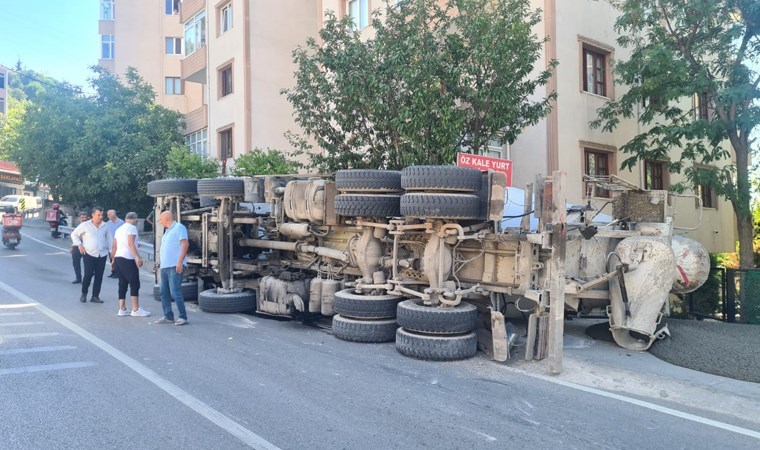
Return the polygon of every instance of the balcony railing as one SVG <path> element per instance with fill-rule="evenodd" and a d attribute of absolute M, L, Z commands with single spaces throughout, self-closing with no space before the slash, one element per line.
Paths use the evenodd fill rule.
<path fill-rule="evenodd" d="M 182 67 L 182 78 L 187 81 L 206 84 L 207 47 L 203 46 L 190 55 L 184 58 L 181 63 Z"/>
<path fill-rule="evenodd" d="M 180 21 L 184 23 L 205 8 L 205 0 L 185 0 L 181 3 L 180 10 Z"/>
<path fill-rule="evenodd" d="M 208 106 L 204 104 L 203 106 L 190 112 L 185 115 L 185 135 L 192 133 L 207 127 L 208 125 Z"/>

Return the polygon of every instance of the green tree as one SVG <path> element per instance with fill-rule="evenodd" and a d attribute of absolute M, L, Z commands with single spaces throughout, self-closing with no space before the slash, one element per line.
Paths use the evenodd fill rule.
<path fill-rule="evenodd" d="M 620 149 L 632 155 L 621 164 L 623 168 L 633 168 L 640 159 L 667 159 L 677 148 L 681 153 L 668 165 L 671 172 L 684 174 L 691 186 L 707 184 L 732 203 L 738 226 L 740 246 L 740 264 L 742 268 L 753 267 L 753 229 L 750 205 L 749 160 L 751 149 L 751 132 L 760 122 L 759 90 L 760 76 L 756 68 L 760 65 L 760 3 L 756 0 L 706 0 L 694 1 L 672 0 L 608 0 L 621 11 L 615 27 L 620 36 L 617 42 L 631 51 L 629 59 L 616 62 L 617 81 L 630 87 L 625 94 L 600 109 L 598 119 L 591 124 L 610 132 L 619 125 L 621 118 L 637 118 L 643 130 Z M 723 164 L 731 160 L 732 152 L 735 157 L 735 164 Z M 714 170 L 705 168 L 714 164 L 722 165 Z"/>
<path fill-rule="evenodd" d="M 20 167 L 25 177 L 50 186 L 52 194 L 59 200 L 76 205 L 88 205 L 99 204 L 122 211 L 145 209 L 151 201 L 146 195 L 147 182 L 164 176 L 167 170 L 167 155 L 172 148 L 183 145 L 181 114 L 154 104 L 155 95 L 152 88 L 131 67 L 122 79 L 100 68 L 94 67 L 95 75 L 91 81 L 94 93 L 86 96 L 77 89 L 46 89 L 39 92 L 36 98 L 26 103 L 22 117 L 9 129 L 3 129 L 4 137 L 0 142 L 3 148 Z"/>
<path fill-rule="evenodd" d="M 201 156 L 193 152 L 186 146 L 173 147 L 167 158 L 168 167 L 167 176 L 173 178 L 211 178 L 218 177 L 220 173 L 220 166 L 217 160 L 212 159 Z"/>
<path fill-rule="evenodd" d="M 530 99 L 548 80 L 555 61 L 532 78 L 544 41 L 537 38 L 532 29 L 541 19 L 540 11 L 532 11 L 529 0 L 409 0 L 373 14 L 374 37 L 364 40 L 352 27 L 350 17 L 339 20 L 329 12 L 317 39 L 311 39 L 292 53 L 296 67 L 294 88 L 282 90 L 294 108 L 296 121 L 305 135 L 290 140 L 298 144 L 312 140 L 325 154 L 311 154 L 310 166 L 329 171 L 350 167 L 398 168 L 412 164 L 443 164 L 452 162 L 456 152 L 466 148 L 476 154 L 492 140 L 512 143 L 525 127 L 535 124 L 548 113 L 554 94 L 534 101 Z"/>
<path fill-rule="evenodd" d="M 273 149 L 269 149 L 265 152 L 258 147 L 249 153 L 243 154 L 235 159 L 235 166 L 231 172 L 233 176 L 253 176 L 262 175 L 291 174 L 296 173 L 300 166 L 297 162 L 289 160 L 285 155 L 278 151 Z"/>

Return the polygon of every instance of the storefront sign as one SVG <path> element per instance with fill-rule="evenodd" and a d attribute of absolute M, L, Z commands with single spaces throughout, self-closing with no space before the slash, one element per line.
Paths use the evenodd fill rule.
<path fill-rule="evenodd" d="M 21 175 L 2 171 L 0 171 L 0 182 L 3 182 L 19 184 L 23 184 L 23 178 Z"/>
<path fill-rule="evenodd" d="M 457 166 L 474 168 L 481 170 L 492 170 L 496 172 L 501 172 L 506 174 L 506 186 L 510 188 L 512 179 L 512 161 L 504 159 L 483 156 L 463 153 L 457 153 Z"/>

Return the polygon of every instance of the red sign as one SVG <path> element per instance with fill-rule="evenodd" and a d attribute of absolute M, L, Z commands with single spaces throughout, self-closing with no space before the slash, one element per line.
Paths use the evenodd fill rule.
<path fill-rule="evenodd" d="M 492 170 L 496 172 L 501 172 L 506 174 L 506 186 L 511 186 L 512 172 L 512 161 L 504 159 L 483 156 L 463 153 L 457 153 L 457 166 L 474 168 L 481 170 Z"/>

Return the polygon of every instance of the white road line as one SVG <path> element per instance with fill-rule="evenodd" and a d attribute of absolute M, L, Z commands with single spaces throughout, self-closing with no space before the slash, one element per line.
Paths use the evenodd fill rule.
<path fill-rule="evenodd" d="M 37 322 L 16 322 L 0 323 L 0 326 L 22 326 L 39 325 L 43 325 L 47 322 L 39 321 L 35 321 Z"/>
<path fill-rule="evenodd" d="M 717 421 L 700 416 L 684 412 L 652 403 L 590 387 L 585 386 L 542 375 L 529 372 L 520 369 L 504 366 L 505 370 L 559 385 L 584 392 L 607 398 L 616 400 L 687 420 L 751 437 L 756 439 L 760 439 L 760 432 Z"/>
<path fill-rule="evenodd" d="M 7 313 L 0 313 L 0 317 L 8 316 L 12 316 L 31 315 L 35 315 L 35 313 L 33 312 L 14 312 L 10 313 L 6 312 Z"/>
<path fill-rule="evenodd" d="M 21 234 L 29 239 L 30 239 L 41 244 L 54 248 L 63 252 L 69 253 L 68 252 L 69 248 L 62 248 L 48 243 L 32 237 L 25 233 Z"/>
<path fill-rule="evenodd" d="M 23 348 L 3 350 L 0 350 L 0 355 L 10 355 L 30 353 L 57 351 L 69 350 L 78 349 L 74 346 L 66 345 L 64 346 L 51 346 L 43 347 Z"/>
<path fill-rule="evenodd" d="M 165 379 L 150 369 L 111 345 L 47 307 L 38 303 L 32 298 L 0 281 L 0 288 L 20 300 L 33 304 L 38 310 L 91 343 L 122 363 L 176 399 L 213 423 L 251 447 L 258 449 L 279 449 L 275 445 L 249 430 L 233 420 L 194 397 L 176 385 Z"/>
<path fill-rule="evenodd" d="M 3 338 L 8 339 L 18 339 L 27 338 L 48 337 L 57 336 L 61 333 L 34 333 L 20 334 L 16 334 L 8 335 L 10 334 L 3 335 Z"/>
<path fill-rule="evenodd" d="M 0 375 L 41 372 L 55 370 L 59 370 L 79 368 L 94 366 L 96 364 L 92 362 L 75 362 L 71 363 L 67 363 L 31 366 L 0 369 Z"/>
<path fill-rule="evenodd" d="M 22 254 L 15 254 L 13 255 L 4 255 L 0 256 L 0 257 L 5 258 L 11 258 L 24 257 L 28 255 Z"/>
<path fill-rule="evenodd" d="M 13 309 L 28 308 L 32 308 L 36 305 L 28 303 L 24 303 L 22 304 L 0 304 L 0 309 Z"/>

